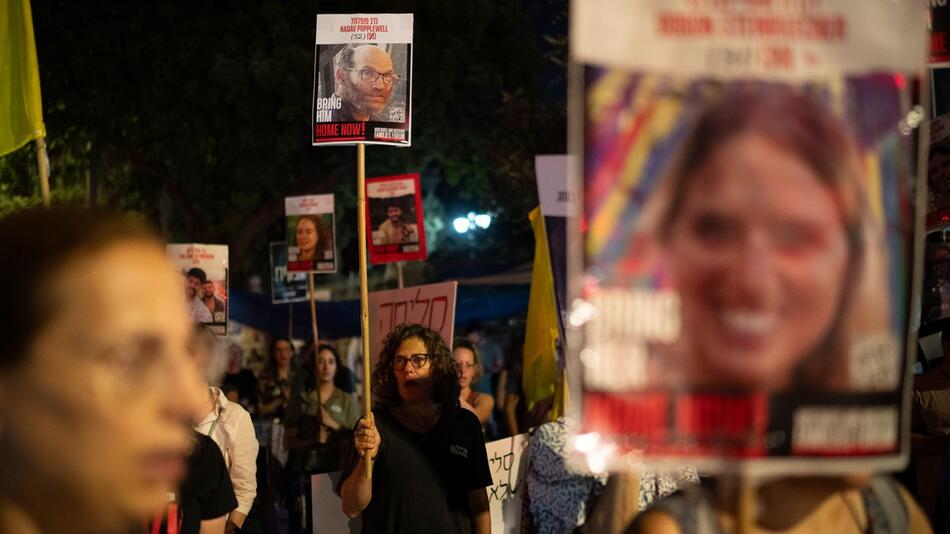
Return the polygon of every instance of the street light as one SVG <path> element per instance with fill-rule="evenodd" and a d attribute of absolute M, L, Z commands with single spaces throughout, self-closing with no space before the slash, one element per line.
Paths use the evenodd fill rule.
<path fill-rule="evenodd" d="M 462 234 L 466 233 L 471 230 L 482 229 L 488 229 L 492 220 L 492 216 L 488 213 L 483 213 L 477 214 L 474 212 L 469 212 L 466 217 L 458 217 L 453 220 L 453 227 L 457 233 Z"/>

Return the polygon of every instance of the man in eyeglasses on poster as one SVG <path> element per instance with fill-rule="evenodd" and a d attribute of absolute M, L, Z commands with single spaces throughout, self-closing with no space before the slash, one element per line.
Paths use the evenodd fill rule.
<path fill-rule="evenodd" d="M 391 57 L 385 50 L 375 45 L 348 45 L 338 54 L 335 75 L 336 88 L 334 96 L 340 99 L 341 107 L 331 112 L 331 122 L 356 121 L 391 121 L 392 118 L 380 114 L 388 105 L 395 85 L 401 77 L 394 72 Z"/>

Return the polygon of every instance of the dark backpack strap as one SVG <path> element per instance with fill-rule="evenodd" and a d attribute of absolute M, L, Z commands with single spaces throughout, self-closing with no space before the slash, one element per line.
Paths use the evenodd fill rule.
<path fill-rule="evenodd" d="M 862 491 L 866 514 L 868 518 L 869 528 L 868 533 L 873 534 L 907 534 L 909 526 L 909 514 L 896 482 L 892 478 L 885 476 L 877 476 L 872 479 L 870 486 Z"/>

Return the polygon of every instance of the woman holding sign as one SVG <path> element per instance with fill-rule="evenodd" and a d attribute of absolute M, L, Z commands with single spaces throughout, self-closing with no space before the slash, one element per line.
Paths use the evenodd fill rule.
<path fill-rule="evenodd" d="M 492 483 L 484 441 L 478 419 L 473 413 L 459 407 L 458 369 L 448 348 L 437 332 L 417 324 L 399 326 L 386 337 L 372 380 L 376 409 L 358 422 L 353 441 L 359 458 L 353 458 L 340 487 L 343 510 L 350 518 L 362 514 L 363 532 L 410 532 L 422 534 L 490 533 L 490 519 L 486 488 Z M 366 477 L 364 461 L 368 457 L 374 459 L 371 479 Z"/>

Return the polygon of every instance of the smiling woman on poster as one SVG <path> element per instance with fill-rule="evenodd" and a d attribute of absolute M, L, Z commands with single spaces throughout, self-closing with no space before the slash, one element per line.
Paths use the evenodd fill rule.
<path fill-rule="evenodd" d="M 299 217 L 296 224 L 295 243 L 299 250 L 297 257 L 297 261 L 317 261 L 326 259 L 326 252 L 328 249 L 328 243 L 319 216 L 308 216 L 304 215 Z"/>
<path fill-rule="evenodd" d="M 439 333 L 418 324 L 402 324 L 386 337 L 372 381 L 375 410 L 357 423 L 353 443 L 359 456 L 350 461 L 340 488 L 343 510 L 350 518 L 361 514 L 364 532 L 412 532 L 418 534 L 489 534 L 491 530 L 486 487 L 492 484 L 481 426 L 475 414 L 459 406 L 458 368 Z M 371 481 L 365 477 L 364 457 L 374 458 Z"/>
<path fill-rule="evenodd" d="M 844 125 L 816 98 L 788 89 L 752 86 L 729 89 L 701 113 L 659 195 L 660 207 L 652 206 L 659 254 L 680 300 L 681 334 L 678 341 L 655 350 L 649 369 L 661 382 L 676 387 L 752 390 L 854 390 L 867 381 L 855 380 L 855 358 L 862 358 L 858 340 L 880 341 L 865 352 L 888 347 L 889 315 L 883 234 L 868 205 L 864 173 L 854 139 Z M 900 365 L 896 348 L 891 353 L 894 370 Z"/>

